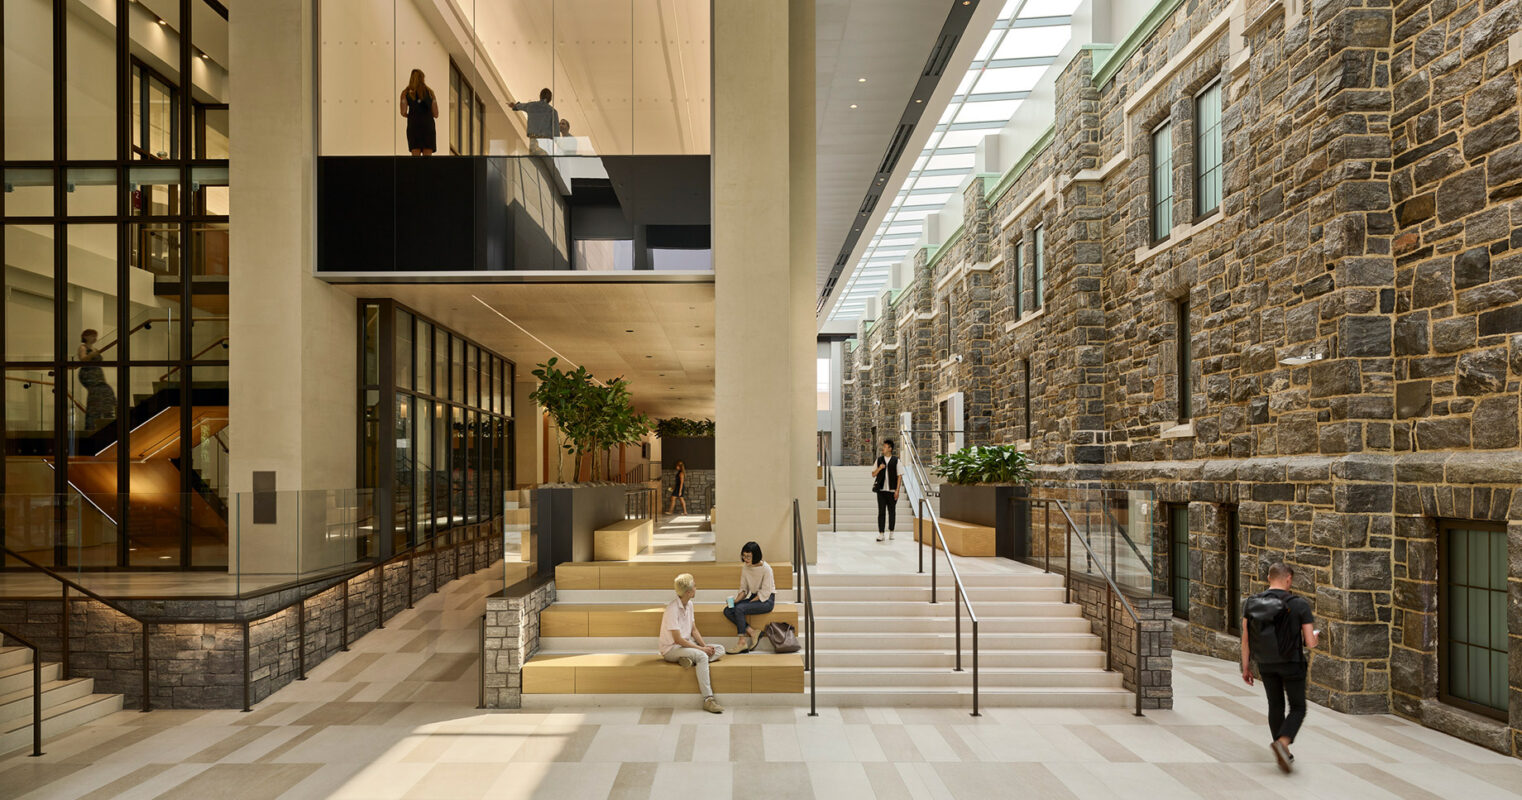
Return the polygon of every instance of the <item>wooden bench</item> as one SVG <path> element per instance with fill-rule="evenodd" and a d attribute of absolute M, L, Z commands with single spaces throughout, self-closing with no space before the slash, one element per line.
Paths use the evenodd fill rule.
<path fill-rule="evenodd" d="M 694 670 L 666 661 L 658 654 L 599 654 L 537 655 L 524 664 L 522 671 L 522 691 L 526 694 L 696 694 L 697 686 Z M 764 693 L 801 693 L 805 684 L 802 653 L 784 654 L 759 653 L 727 656 L 709 666 L 715 694 Z"/>
<path fill-rule="evenodd" d="M 628 561 L 651 545 L 653 533 L 653 521 L 647 518 L 643 519 L 621 520 L 596 530 L 594 534 L 594 561 Z"/>
<path fill-rule="evenodd" d="M 942 518 L 940 524 L 947 548 L 952 554 L 964 556 L 985 557 L 996 556 L 995 530 L 991 527 Z M 939 549 L 939 543 L 936 539 L 933 527 L 927 521 L 916 518 L 915 522 L 917 543 L 928 544 Z"/>
<path fill-rule="evenodd" d="M 540 613 L 540 637 L 656 637 L 660 635 L 660 626 L 665 604 L 594 604 L 573 603 L 551 605 Z M 695 603 L 695 624 L 704 637 L 717 640 L 734 636 L 734 626 L 723 614 L 725 603 Z M 759 630 L 772 621 L 785 622 L 798 629 L 798 613 L 796 604 L 778 602 L 771 613 L 748 616 L 749 624 Z"/>
<path fill-rule="evenodd" d="M 736 590 L 739 585 L 741 565 L 737 562 L 635 562 L 631 563 L 597 562 L 566 562 L 556 566 L 555 575 L 557 590 L 673 590 L 674 577 L 685 572 L 694 576 L 699 589 Z M 793 589 L 793 575 L 787 563 L 773 564 L 774 580 L 777 590 Z"/>

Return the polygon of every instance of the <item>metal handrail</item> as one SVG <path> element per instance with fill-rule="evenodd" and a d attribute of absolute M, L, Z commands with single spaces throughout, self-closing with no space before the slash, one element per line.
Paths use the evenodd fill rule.
<path fill-rule="evenodd" d="M 806 544 L 802 532 L 801 514 L 799 501 L 795 498 L 793 502 L 793 563 L 794 571 L 800 578 L 804 608 L 805 634 L 805 668 L 809 675 L 810 689 L 810 717 L 817 717 L 817 685 L 815 623 L 810 579 L 808 574 Z"/>
<path fill-rule="evenodd" d="M 33 692 L 32 697 L 32 718 L 33 746 L 31 757 L 39 757 L 45 754 L 41 751 L 42 707 L 42 660 L 40 648 L 33 642 L 0 625 L 0 634 L 15 640 L 32 651 Z"/>
<path fill-rule="evenodd" d="M 249 625 L 293 608 L 298 608 L 298 637 L 302 643 L 298 650 L 298 680 L 305 680 L 305 602 L 315 596 L 298 593 L 296 598 L 252 616 L 228 618 L 185 618 L 165 617 L 146 620 L 117 603 L 42 565 L 4 545 L 0 545 L 0 554 L 14 558 L 61 583 L 63 604 L 60 620 L 63 675 L 69 675 L 69 638 L 67 605 L 71 588 L 139 623 L 142 628 L 143 650 L 141 712 L 151 711 L 150 626 L 180 624 L 233 624 L 242 626 L 244 638 L 244 711 L 251 711 L 251 689 Z M 334 581 L 324 591 L 339 585 L 343 587 L 343 606 L 341 648 L 347 652 L 349 643 L 349 581 L 371 571 L 378 573 L 376 611 L 377 629 L 384 629 L 385 597 L 384 568 L 404 558 L 409 561 L 408 608 L 412 607 L 411 563 L 426 544 L 436 559 L 441 550 L 457 550 L 466 543 L 473 546 L 476 542 L 492 538 L 490 533 L 481 533 L 465 538 L 457 537 L 446 546 L 435 539 L 411 545 L 382 560 L 324 575 L 321 579 Z M 489 521 L 472 526 L 484 530 L 492 527 Z M 473 555 L 471 572 L 477 571 Z M 433 573 L 436 583 L 438 571 L 436 567 Z M 460 569 L 457 558 L 457 576 Z"/>
<path fill-rule="evenodd" d="M 1141 636 L 1141 623 L 1138 613 L 1112 578 L 1097 555 L 1081 534 L 1076 539 L 1084 548 L 1092 562 L 1096 566 L 1108 585 L 1106 602 L 1104 646 L 1106 654 L 1106 670 L 1113 670 L 1112 627 L 1111 611 L 1114 605 L 1113 599 L 1118 598 L 1133 621 L 1137 637 Z M 1071 602 L 1071 561 L 1072 555 L 1071 544 L 1077 531 L 1077 525 L 1060 499 L 1052 498 L 1042 498 L 1047 505 L 1046 518 L 1049 519 L 1050 504 L 1055 503 L 1067 523 L 1067 542 L 1066 553 L 1067 565 L 1064 571 L 1064 582 L 1069 602 Z M 1134 715 L 1143 716 L 1141 703 L 1141 678 L 1142 666 L 1139 653 L 1134 683 L 1135 699 Z M 1045 525 L 1045 538 L 1049 573 L 1050 549 L 1050 525 Z"/>
<path fill-rule="evenodd" d="M 956 647 L 956 658 L 954 671 L 962 672 L 961 621 L 961 609 L 965 605 L 972 629 L 973 710 L 971 716 L 980 717 L 979 621 L 946 542 L 937 514 L 928 501 L 928 497 L 922 491 L 915 523 L 920 575 L 924 573 L 924 557 L 925 537 L 923 533 L 924 520 L 928 519 L 940 550 L 945 552 L 954 582 L 954 611 Z M 924 472 L 917 453 L 909 437 L 905 436 L 905 449 L 913 469 L 917 469 L 917 474 Z M 930 604 L 937 604 L 938 586 L 935 549 L 933 545 L 931 555 L 932 591 L 930 597 Z"/>

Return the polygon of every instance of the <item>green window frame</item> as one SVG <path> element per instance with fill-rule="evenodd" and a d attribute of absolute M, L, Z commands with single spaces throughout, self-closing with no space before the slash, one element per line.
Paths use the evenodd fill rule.
<path fill-rule="evenodd" d="M 1222 117 L 1222 83 L 1218 80 L 1209 85 L 1196 97 L 1195 104 L 1196 137 L 1195 142 L 1195 195 L 1196 219 L 1202 218 L 1219 210 L 1222 199 L 1223 187 Z"/>
<path fill-rule="evenodd" d="M 1169 558 L 1170 584 L 1174 616 L 1184 620 L 1189 620 L 1189 510 L 1187 504 L 1168 504 L 1168 518 L 1170 543 Z"/>
<path fill-rule="evenodd" d="M 1172 125 L 1171 120 L 1161 123 L 1151 134 L 1151 158 L 1152 162 L 1151 181 L 1151 237 L 1154 243 L 1161 242 L 1170 236 L 1173 225 L 1173 186 Z"/>
<path fill-rule="evenodd" d="M 1439 699 L 1448 704 L 1505 721 L 1509 702 L 1507 606 L 1508 537 L 1504 525 L 1465 521 L 1445 521 L 1440 527 L 1439 674 Z"/>

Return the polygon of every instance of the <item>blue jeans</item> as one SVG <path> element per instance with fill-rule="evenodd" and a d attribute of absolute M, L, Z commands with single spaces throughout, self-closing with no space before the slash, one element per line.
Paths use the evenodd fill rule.
<path fill-rule="evenodd" d="M 774 609 L 775 595 L 765 601 L 739 601 L 732 607 L 726 607 L 723 612 L 726 617 L 737 626 L 737 635 L 744 636 L 747 630 L 747 616 L 769 613 Z"/>

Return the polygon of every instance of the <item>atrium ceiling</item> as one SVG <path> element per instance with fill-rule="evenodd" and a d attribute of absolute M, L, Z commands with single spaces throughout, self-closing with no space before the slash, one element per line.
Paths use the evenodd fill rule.
<path fill-rule="evenodd" d="M 860 237 L 826 306 L 829 320 L 850 321 L 861 318 L 869 299 L 878 296 L 888 284 L 892 267 L 905 259 L 922 233 L 925 218 L 937 211 L 962 188 L 973 173 L 975 150 L 984 137 L 997 133 L 1015 116 L 1022 102 L 1069 41 L 1071 16 L 1080 0 L 1003 0 L 994 21 L 987 15 L 975 16 L 964 39 L 982 41 L 964 72 L 946 72 L 913 139 L 924 144 L 911 165 L 895 170 L 884 192 L 891 202 L 881 204 L 865 222 L 872 235 Z M 871 179 L 871 168 L 861 177 L 841 175 L 839 170 L 827 171 L 826 135 L 821 130 L 819 182 L 819 273 L 826 276 L 838 257 L 848 231 L 838 224 L 838 216 L 854 219 Z M 885 141 L 910 97 L 904 93 L 881 101 L 879 139 Z M 821 108 L 820 121 L 834 118 L 836 111 Z M 820 46 L 826 44 L 821 21 Z M 917 67 L 921 60 L 901 58 Z M 871 152 L 868 157 L 881 159 L 881 152 Z M 821 55 L 819 72 L 826 71 Z"/>

